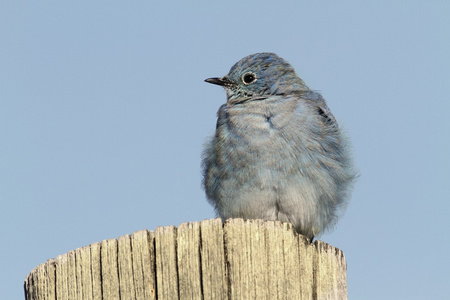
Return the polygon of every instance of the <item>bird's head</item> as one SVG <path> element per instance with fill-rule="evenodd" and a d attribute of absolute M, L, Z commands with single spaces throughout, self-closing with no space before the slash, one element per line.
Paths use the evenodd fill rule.
<path fill-rule="evenodd" d="M 209 78 L 205 80 L 206 82 L 223 86 L 227 93 L 228 101 L 253 98 L 267 97 L 273 95 L 286 95 L 294 92 L 307 90 L 308 88 L 300 78 L 296 74 L 292 66 L 280 57 L 273 53 L 257 53 L 243 58 L 232 67 L 226 76 L 219 78 Z"/>

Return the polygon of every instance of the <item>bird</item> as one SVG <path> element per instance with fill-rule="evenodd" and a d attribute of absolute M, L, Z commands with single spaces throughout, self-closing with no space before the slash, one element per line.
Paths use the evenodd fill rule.
<path fill-rule="evenodd" d="M 227 102 L 219 107 L 215 132 L 205 143 L 202 155 L 203 186 L 207 199 L 212 205 L 217 215 L 224 220 L 232 218 L 275 220 L 291 223 L 296 231 L 312 240 L 319 235 L 332 228 L 346 209 L 357 175 L 350 150 L 350 141 L 341 129 L 320 93 L 310 89 L 298 75 L 289 63 L 274 53 L 263 53 L 250 54 L 233 65 L 226 76 L 204 79 L 208 83 L 221 86 L 226 90 Z"/>

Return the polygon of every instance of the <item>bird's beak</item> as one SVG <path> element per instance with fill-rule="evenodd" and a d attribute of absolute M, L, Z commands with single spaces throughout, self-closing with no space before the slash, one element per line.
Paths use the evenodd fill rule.
<path fill-rule="evenodd" d="M 205 79 L 205 82 L 222 86 L 229 86 L 233 84 L 227 77 L 217 78 L 213 77 L 215 78 L 209 78 Z"/>

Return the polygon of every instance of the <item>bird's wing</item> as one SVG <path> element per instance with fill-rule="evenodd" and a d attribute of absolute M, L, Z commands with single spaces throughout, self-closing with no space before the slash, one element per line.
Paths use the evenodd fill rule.
<path fill-rule="evenodd" d="M 317 92 L 309 90 L 310 91 L 303 92 L 301 97 L 311 102 L 317 109 L 318 114 L 323 118 L 325 124 L 327 125 L 334 126 L 338 127 L 338 124 L 334 116 L 331 112 L 331 111 L 327 105 L 325 99 Z"/>

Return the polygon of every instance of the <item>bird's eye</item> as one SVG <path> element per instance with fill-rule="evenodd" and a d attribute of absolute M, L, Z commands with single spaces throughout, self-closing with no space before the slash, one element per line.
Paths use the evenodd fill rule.
<path fill-rule="evenodd" d="M 249 84 L 255 81 L 256 79 L 256 75 L 254 73 L 248 72 L 250 73 L 245 73 L 242 77 L 242 79 L 243 83 L 248 85 Z"/>

